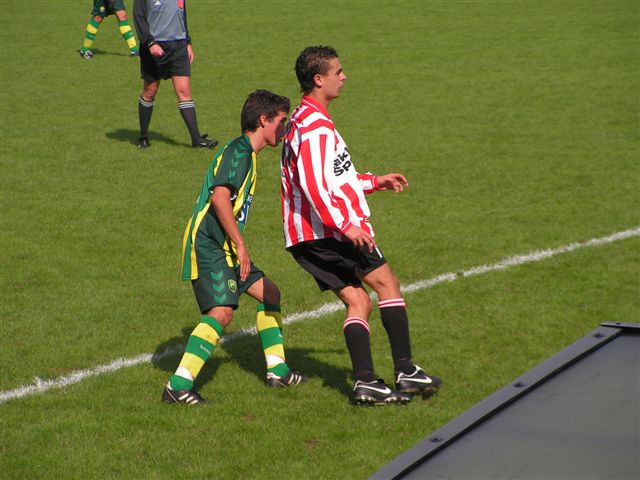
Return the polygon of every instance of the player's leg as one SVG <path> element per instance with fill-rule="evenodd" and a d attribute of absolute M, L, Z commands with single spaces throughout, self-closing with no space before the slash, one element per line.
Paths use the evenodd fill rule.
<path fill-rule="evenodd" d="M 301 383 L 307 379 L 298 372 L 290 369 L 286 362 L 280 301 L 280 292 L 277 286 L 268 277 L 263 277 L 246 289 L 246 293 L 260 302 L 257 309 L 256 325 L 264 353 L 267 369 L 267 385 L 274 387 L 286 387 Z"/>
<path fill-rule="evenodd" d="M 115 14 L 118 20 L 118 24 L 119 30 L 122 36 L 127 43 L 129 48 L 131 56 L 138 55 L 139 49 L 134 33 L 128 21 L 128 17 L 123 4 L 123 8 L 120 10 L 116 10 Z"/>
<path fill-rule="evenodd" d="M 404 371 L 412 368 L 412 360 L 408 319 L 405 302 L 402 296 L 397 278 L 387 263 L 384 264 L 363 276 L 363 281 L 377 293 L 381 319 L 390 341 L 393 357 L 395 371 Z"/>
<path fill-rule="evenodd" d="M 171 377 L 163 392 L 163 400 L 168 403 L 185 403 L 190 404 L 207 403 L 204 399 L 193 390 L 194 382 L 206 362 L 213 354 L 226 326 L 231 322 L 233 314 L 232 307 L 221 306 L 213 308 L 206 313 L 192 332 L 187 342 L 183 356 L 175 372 Z"/>
<path fill-rule="evenodd" d="M 201 135 L 198 127 L 195 103 L 191 97 L 190 80 L 190 76 L 173 76 L 172 79 L 176 95 L 178 99 L 178 108 L 184 122 L 190 135 L 193 148 L 214 148 L 218 142 L 212 139 L 207 139 L 207 134 Z"/>
<path fill-rule="evenodd" d="M 368 319 L 372 309 L 372 305 L 369 295 L 362 286 L 346 286 L 338 291 L 334 291 L 347 307 L 347 313 L 343 325 L 343 332 L 351 360 L 355 380 L 354 387 L 354 399 L 356 403 L 381 405 L 393 403 L 407 403 L 412 399 L 409 395 L 392 390 L 386 385 L 382 379 L 377 379 L 374 371 L 370 341 L 370 333 Z"/>
<path fill-rule="evenodd" d="M 199 277 L 192 281 L 192 286 L 202 317 L 188 339 L 183 356 L 174 374 L 164 388 L 162 398 L 167 403 L 185 403 L 193 405 L 207 402 L 201 396 L 194 391 L 194 382 L 206 362 L 213 354 L 226 326 L 233 320 L 233 311 L 238 305 L 237 277 L 233 269 L 228 268 L 219 251 L 214 249 L 208 251 L 200 248 L 198 260 Z"/>
<path fill-rule="evenodd" d="M 372 360 L 368 319 L 372 309 L 371 301 L 360 280 L 356 274 L 358 255 L 352 244 L 347 242 L 340 242 L 333 239 L 323 239 L 310 242 L 303 242 L 291 247 L 289 251 L 300 266 L 312 275 L 321 290 L 330 290 L 341 299 L 347 308 L 346 317 L 343 323 L 343 333 L 352 364 L 355 381 L 354 388 L 356 402 L 371 404 L 404 403 L 410 400 L 410 396 L 393 391 L 386 386 L 382 380 L 376 379 Z"/>
<path fill-rule="evenodd" d="M 160 81 L 158 80 L 148 81 L 150 80 L 143 80 L 143 89 L 138 101 L 139 123 L 140 129 L 139 148 L 147 148 L 151 145 L 148 140 L 148 131 L 153 111 L 154 104 L 154 100 L 158 90 Z"/>
<path fill-rule="evenodd" d="M 79 52 L 82 57 L 86 59 L 91 59 L 93 55 L 91 48 L 94 42 L 99 28 L 103 20 L 103 16 L 96 14 L 92 12 L 92 16 L 89 21 L 86 27 L 85 32 L 85 36 L 82 47 Z"/>
<path fill-rule="evenodd" d="M 198 127 L 195 104 L 191 96 L 190 77 L 191 72 L 189 55 L 186 42 L 177 43 L 174 48 L 166 53 L 169 71 L 172 79 L 174 88 L 178 101 L 178 108 L 191 137 L 192 146 L 195 148 L 213 148 L 219 143 L 214 139 L 207 139 L 207 134 L 201 135 Z"/>
<path fill-rule="evenodd" d="M 346 306 L 346 317 L 343 323 L 343 333 L 352 364 L 354 377 L 356 381 L 370 382 L 376 380 L 373 364 L 370 342 L 370 331 L 368 321 L 372 308 L 370 297 L 362 286 L 355 286 L 349 285 L 334 292 Z"/>
<path fill-rule="evenodd" d="M 378 294 L 378 303 L 381 319 L 388 336 L 392 352 L 396 382 L 396 388 L 407 393 L 414 393 L 421 391 L 428 393 L 435 391 L 441 385 L 441 380 L 434 376 L 428 375 L 418 366 L 413 363 L 412 356 L 408 316 L 405 301 L 401 294 L 399 281 L 387 262 L 362 276 L 362 280 Z"/>

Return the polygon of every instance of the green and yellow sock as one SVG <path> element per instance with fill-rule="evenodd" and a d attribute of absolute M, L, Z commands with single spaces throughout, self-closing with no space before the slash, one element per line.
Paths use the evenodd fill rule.
<path fill-rule="evenodd" d="M 128 20 L 119 20 L 118 22 L 119 30 L 121 34 L 127 43 L 130 50 L 131 54 L 138 52 L 139 47 L 138 46 L 132 29 L 129 24 Z"/>
<path fill-rule="evenodd" d="M 257 309 L 257 316 L 256 325 L 263 349 L 267 367 L 267 371 L 281 377 L 288 374 L 289 368 L 286 363 L 283 343 L 282 326 L 282 320 L 279 305 L 270 305 L 260 304 Z"/>
<path fill-rule="evenodd" d="M 190 336 L 186 346 L 185 351 L 179 365 L 174 374 L 169 381 L 171 388 L 175 390 L 189 390 L 193 388 L 193 382 L 197 377 L 205 363 L 212 355 L 223 333 L 224 329 L 220 323 L 214 318 L 209 316 L 203 316 L 200 322 L 193 331 Z"/>
<path fill-rule="evenodd" d="M 92 46 L 101 23 L 97 21 L 92 17 L 86 27 L 85 36 L 82 49 L 80 50 L 85 51 L 90 50 L 91 46 Z"/>

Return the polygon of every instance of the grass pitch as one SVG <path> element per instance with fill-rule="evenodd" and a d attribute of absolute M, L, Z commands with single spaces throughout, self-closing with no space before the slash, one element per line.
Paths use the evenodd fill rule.
<path fill-rule="evenodd" d="M 638 95 L 640 79 L 638 4 L 632 1 L 516 2 L 327 1 L 223 2 L 190 1 L 189 23 L 196 56 L 191 82 L 201 130 L 223 141 L 239 134 L 239 111 L 248 92 L 262 87 L 299 100 L 293 62 L 307 44 L 330 44 L 338 50 L 348 78 L 342 96 L 329 107 L 360 171 L 406 173 L 411 186 L 404 194 L 379 193 L 369 198 L 380 245 L 404 284 L 497 261 L 508 256 L 599 237 L 640 225 Z M 341 313 L 292 324 L 285 331 L 288 363 L 313 377 L 309 383 L 287 392 L 263 387 L 263 360 L 257 337 L 247 336 L 221 345 L 201 377 L 200 390 L 214 405 L 203 409 L 173 408 L 160 404 L 160 389 L 179 359 L 172 357 L 89 379 L 73 386 L 0 404 L 0 468 L 5 478 L 164 478 L 313 479 L 364 478 L 479 400 L 607 320 L 638 321 L 640 241 L 634 238 L 599 247 L 587 248 L 536 263 L 457 281 L 407 295 L 415 360 L 444 379 L 445 385 L 435 398 L 402 408 L 358 409 L 349 404 L 350 364 L 340 332 Z M 137 150 L 137 100 L 141 87 L 137 59 L 130 59 L 113 17 L 106 20 L 98 32 L 94 60 L 82 61 L 78 54 L 91 3 L 63 2 L 60 9 L 37 0 L 28 4 L 0 3 L 1 74 L 0 209 L 0 387 L 2 391 L 141 354 L 182 342 L 199 317 L 189 286 L 179 280 L 181 235 L 211 153 L 191 150 L 170 83 L 161 85 L 151 125 L 151 150 Z M 281 287 L 285 314 L 314 309 L 328 301 L 282 248 L 278 190 L 278 149 L 260 154 L 258 186 L 247 234 L 252 259 Z M 391 360 L 377 313 L 371 320 L 374 357 L 379 374 L 391 382 Z M 254 325 L 254 304 L 246 298 L 229 331 Z"/>

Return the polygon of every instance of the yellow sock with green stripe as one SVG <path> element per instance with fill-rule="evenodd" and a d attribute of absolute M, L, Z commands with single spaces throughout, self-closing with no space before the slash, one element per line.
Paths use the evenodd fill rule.
<path fill-rule="evenodd" d="M 207 360 L 211 357 L 223 333 L 224 329 L 220 323 L 214 318 L 209 316 L 203 316 L 200 322 L 193 331 L 187 343 L 184 354 L 176 371 L 169 381 L 171 388 L 175 390 L 189 390 L 193 388 L 193 383 Z"/>
<path fill-rule="evenodd" d="M 82 51 L 89 50 L 93 44 L 98 30 L 100 26 L 100 22 L 98 22 L 92 17 L 86 27 L 85 38 L 83 44 Z"/>
<path fill-rule="evenodd" d="M 118 22 L 119 30 L 121 34 L 127 43 L 129 47 L 131 53 L 136 53 L 138 50 L 138 46 L 132 29 L 129 24 L 128 20 L 119 20 Z"/>
<path fill-rule="evenodd" d="M 282 320 L 279 305 L 270 305 L 260 304 L 257 309 L 257 319 L 256 323 L 258 332 L 262 345 L 267 366 L 267 372 L 271 372 L 280 377 L 284 376 L 289 372 L 289 368 L 286 363 L 283 343 L 282 326 Z"/>

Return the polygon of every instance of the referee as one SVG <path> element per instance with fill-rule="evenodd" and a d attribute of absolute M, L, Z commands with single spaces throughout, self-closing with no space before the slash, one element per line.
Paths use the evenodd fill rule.
<path fill-rule="evenodd" d="M 153 109 L 155 97 L 159 87 L 160 80 L 171 78 L 175 92 L 178 98 L 178 108 L 190 134 L 192 146 L 196 148 L 213 148 L 218 144 L 217 140 L 207 138 L 207 134 L 201 135 L 197 125 L 195 105 L 191 95 L 190 80 L 191 71 L 190 66 L 194 59 L 194 55 L 187 26 L 186 0 L 134 0 L 134 23 L 140 43 L 141 76 L 143 80 L 143 89 L 138 103 L 140 130 L 139 148 L 149 148 L 148 131 Z"/>

